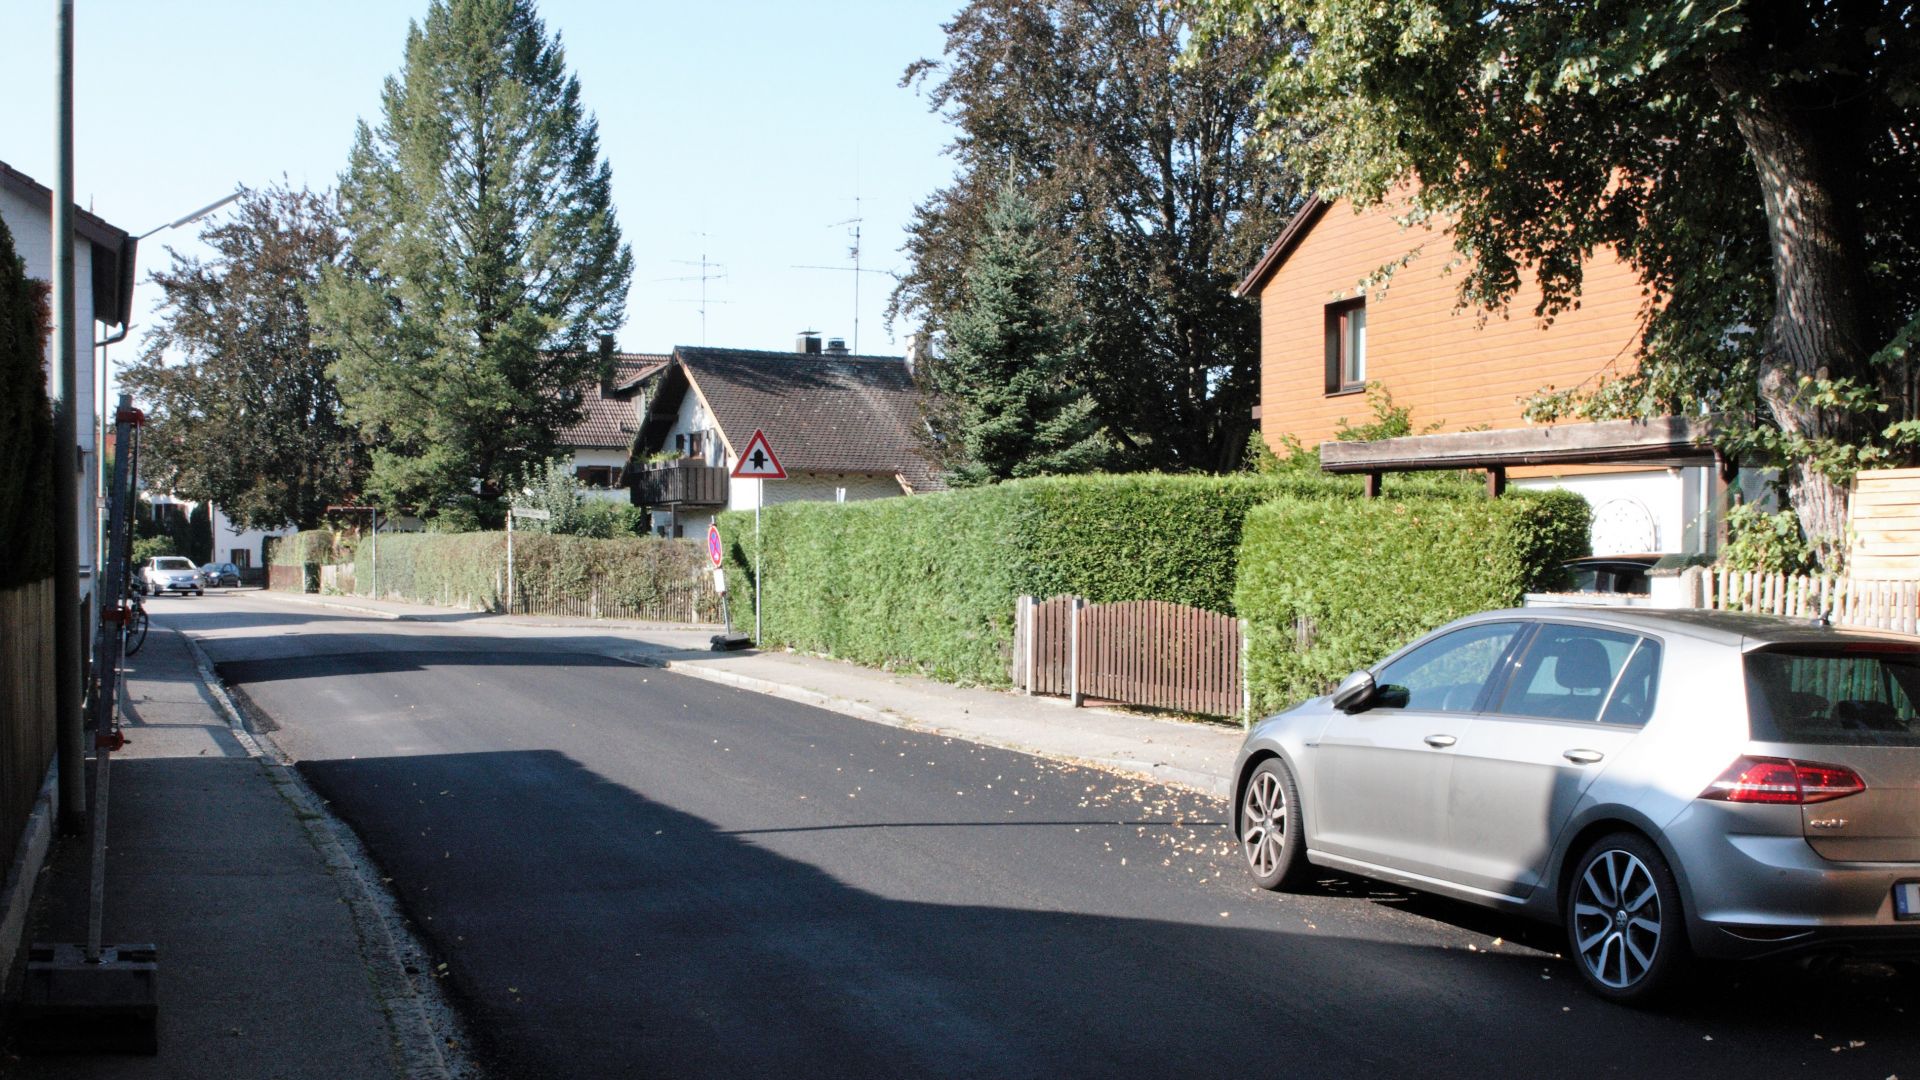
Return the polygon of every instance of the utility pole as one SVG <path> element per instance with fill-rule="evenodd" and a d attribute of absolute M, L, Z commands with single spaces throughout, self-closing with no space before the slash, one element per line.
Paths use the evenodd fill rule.
<path fill-rule="evenodd" d="M 73 245 L 74 221 L 73 0 L 58 0 L 56 73 L 58 110 L 55 178 L 52 197 L 52 302 L 54 446 L 53 460 L 54 526 L 54 669 L 60 830 L 70 835 L 83 831 L 86 821 L 85 743 L 81 673 L 83 657 L 79 587 L 79 513 L 75 273 Z"/>

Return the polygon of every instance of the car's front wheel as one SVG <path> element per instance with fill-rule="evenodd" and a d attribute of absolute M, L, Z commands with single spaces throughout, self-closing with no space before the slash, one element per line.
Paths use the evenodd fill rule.
<path fill-rule="evenodd" d="M 1619 832 L 1600 838 L 1580 856 L 1568 889 L 1563 912 L 1572 958 L 1590 989 L 1604 997 L 1625 1004 L 1647 1004 L 1672 989 L 1690 960 L 1677 882 L 1663 856 L 1652 842 L 1637 833 Z"/>
<path fill-rule="evenodd" d="M 1258 765 L 1243 788 L 1240 811 L 1240 842 L 1257 885 L 1270 890 L 1295 888 L 1304 882 L 1308 870 L 1297 784 L 1285 761 L 1271 757 Z"/>

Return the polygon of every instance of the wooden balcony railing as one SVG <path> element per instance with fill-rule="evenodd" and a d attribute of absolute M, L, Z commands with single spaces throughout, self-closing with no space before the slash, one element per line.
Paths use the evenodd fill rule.
<path fill-rule="evenodd" d="M 630 474 L 635 504 L 644 506 L 659 507 L 721 506 L 726 505 L 728 490 L 728 474 L 725 468 L 705 465 L 697 459 L 682 459 L 673 461 L 650 463 Z"/>

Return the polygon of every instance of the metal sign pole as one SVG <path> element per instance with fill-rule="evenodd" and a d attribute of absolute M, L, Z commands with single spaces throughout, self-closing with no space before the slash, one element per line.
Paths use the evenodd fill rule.
<path fill-rule="evenodd" d="M 754 641 L 757 647 L 762 640 L 761 593 L 763 572 L 762 567 L 761 512 L 765 479 L 756 479 L 755 534 L 755 624 Z"/>
<path fill-rule="evenodd" d="M 512 615 L 514 602 L 514 562 L 513 529 L 514 509 L 510 506 L 507 511 L 507 541 L 506 602 L 505 606 L 507 615 Z"/>

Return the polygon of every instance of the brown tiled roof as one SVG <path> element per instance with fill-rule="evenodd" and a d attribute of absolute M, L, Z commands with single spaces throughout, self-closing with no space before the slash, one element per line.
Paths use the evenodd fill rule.
<path fill-rule="evenodd" d="M 638 425 L 632 397 L 636 386 L 643 379 L 666 366 L 671 357 L 661 354 L 616 353 L 614 375 L 604 386 L 597 381 L 582 389 L 582 420 L 559 434 L 559 445 L 580 449 L 628 449 Z"/>
<path fill-rule="evenodd" d="M 756 429 L 762 429 L 788 472 L 853 473 L 899 476 L 915 493 L 942 489 L 946 485 L 922 453 L 920 395 L 903 357 L 844 356 L 680 346 L 674 354 L 712 410 L 715 421 L 730 447 L 738 453 Z"/>

